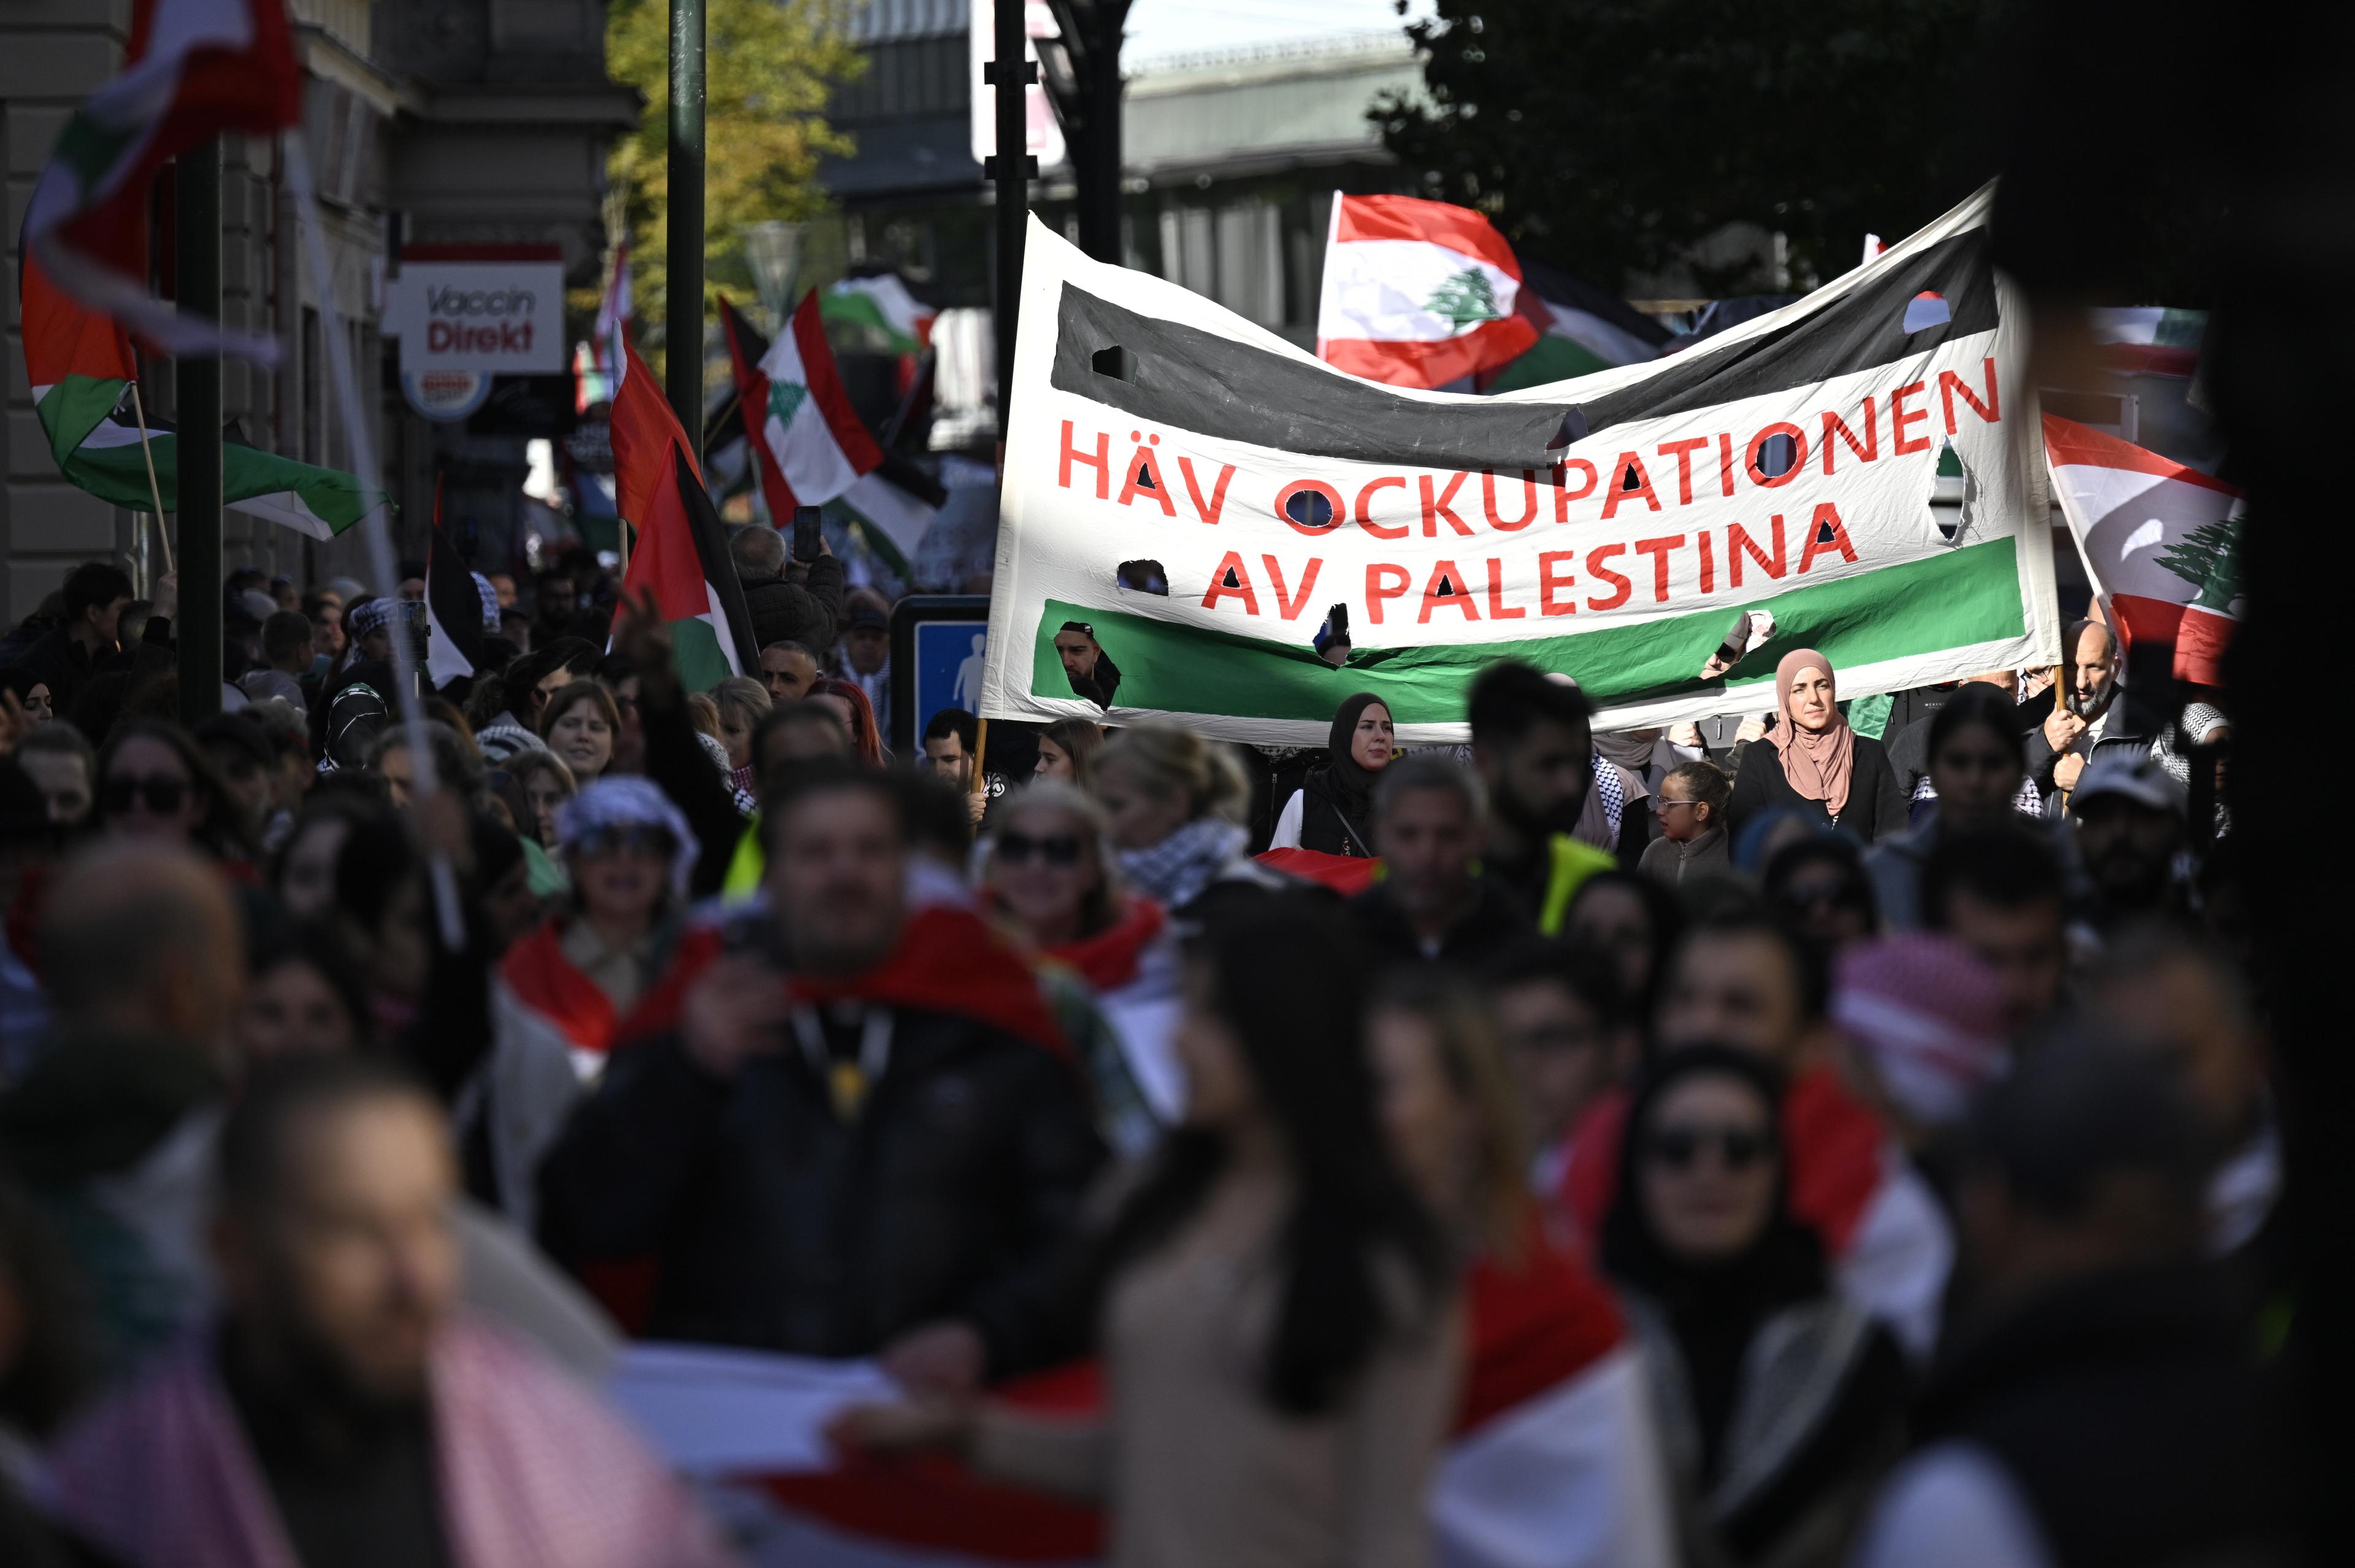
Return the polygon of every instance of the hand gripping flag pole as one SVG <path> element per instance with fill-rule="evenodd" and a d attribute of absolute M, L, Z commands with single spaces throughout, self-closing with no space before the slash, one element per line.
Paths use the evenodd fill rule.
<path fill-rule="evenodd" d="M 351 355 L 337 307 L 305 144 L 300 131 L 290 131 L 281 139 L 288 182 L 293 198 L 304 258 L 316 286 L 321 328 L 336 396 L 345 421 L 355 471 L 364 485 L 378 485 L 379 474 L 370 422 L 363 417 Z M 440 786 L 416 681 L 417 659 L 411 637 L 397 635 L 390 639 L 397 699 L 411 767 L 413 808 L 421 813 Z M 464 929 L 453 868 L 445 853 L 429 847 L 429 871 L 442 944 L 453 953 L 464 946 Z M 400 579 L 389 533 L 389 505 L 375 507 L 363 521 L 372 575 L 380 585 L 396 586 Z"/>

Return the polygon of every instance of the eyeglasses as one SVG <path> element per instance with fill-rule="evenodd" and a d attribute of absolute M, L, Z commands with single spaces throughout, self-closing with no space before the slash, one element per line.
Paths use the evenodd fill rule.
<path fill-rule="evenodd" d="M 1670 1125 L 1656 1129 L 1646 1141 L 1646 1151 L 1649 1161 L 1677 1171 L 1692 1169 L 1705 1148 L 1715 1147 L 1727 1170 L 1743 1171 L 1770 1155 L 1767 1136 L 1753 1127 Z"/>
<path fill-rule="evenodd" d="M 676 850 L 676 841 L 670 833 L 663 828 L 644 825 L 628 825 L 598 828 L 583 836 L 577 843 L 577 852 L 586 857 L 600 857 L 632 851 L 666 859 Z"/>
<path fill-rule="evenodd" d="M 1706 803 L 1696 800 L 1680 800 L 1664 796 L 1656 797 L 1656 809 L 1664 810 L 1670 807 L 1700 805 Z"/>
<path fill-rule="evenodd" d="M 181 811 L 190 790 L 186 781 L 160 775 L 144 777 L 117 775 L 109 777 L 101 786 L 99 798 L 101 809 L 111 816 L 128 812 L 143 797 L 147 809 L 154 814 L 166 816 Z"/>
<path fill-rule="evenodd" d="M 1082 841 L 1074 835 L 1052 835 L 1040 837 L 1010 831 L 998 834 L 995 853 L 1008 865 L 1026 864 L 1036 855 L 1050 867 L 1067 869 L 1077 865 L 1082 852 Z"/>

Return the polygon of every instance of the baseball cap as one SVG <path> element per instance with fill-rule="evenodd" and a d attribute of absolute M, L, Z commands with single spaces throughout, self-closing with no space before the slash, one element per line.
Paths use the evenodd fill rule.
<path fill-rule="evenodd" d="M 2184 816 L 2189 813 L 2184 791 L 2148 753 L 2114 750 L 2106 754 L 2097 754 L 2085 769 L 2072 796 L 2073 805 L 2080 810 L 2087 802 L 2105 796 L 2118 796 L 2132 800 L 2148 808 Z"/>
<path fill-rule="evenodd" d="M 889 624 L 888 615 L 879 607 L 870 602 L 860 600 L 851 603 L 847 609 L 847 623 L 850 628 L 887 629 Z"/>

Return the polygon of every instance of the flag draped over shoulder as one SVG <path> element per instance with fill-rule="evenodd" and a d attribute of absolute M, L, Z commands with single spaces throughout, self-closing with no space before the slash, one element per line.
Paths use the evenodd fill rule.
<path fill-rule="evenodd" d="M 1167 281 L 1092 261 L 1039 224 L 1028 231 L 981 713 L 994 720 L 1135 722 L 1161 716 L 1226 741 L 1320 745 L 1341 698 L 1366 689 L 1384 699 L 1410 745 L 1462 741 L 1468 687 L 1497 657 L 1576 677 L 1612 730 L 1762 709 L 1780 655 L 1812 645 L 1838 664 L 1844 696 L 1865 697 L 2057 658 L 2059 634 L 2035 390 L 2026 378 L 2025 311 L 1991 261 L 1989 187 L 1859 270 L 1669 356 L 1487 398 L 1371 384 Z M 1052 638 L 1070 621 L 1087 624 L 1124 675 L 1113 713 L 1074 697 Z M 1703 672 L 1736 612 L 1771 614 L 1774 635 L 1723 673 Z M 1346 610 L 1352 652 L 1337 670 L 1313 646 L 1336 604 Z"/>
<path fill-rule="evenodd" d="M 1518 310 L 1522 267 L 1504 238 L 1477 212 L 1443 203 L 1399 196 L 1347 196 L 1335 194 L 1317 319 L 1318 357 L 1346 372 L 1392 385 L 1433 389 L 1509 362 L 1539 341 L 1540 328 Z"/>
<path fill-rule="evenodd" d="M 2190 466 L 2071 421 L 2047 414 L 2042 426 L 2054 493 L 2088 571 L 2125 643 L 2172 645 L 2177 677 L 2206 685 L 2223 685 L 2221 660 L 2240 615 L 2244 499 L 2240 490 Z"/>
<path fill-rule="evenodd" d="M 648 368 L 626 339 L 617 338 L 613 357 L 619 375 L 610 414 L 618 513 L 637 533 L 623 586 L 631 592 L 648 592 L 672 633 L 678 674 L 688 690 L 701 690 L 755 667 L 750 617 L 718 516 L 679 424 Z"/>
<path fill-rule="evenodd" d="M 152 455 L 165 509 L 177 510 L 176 435 L 170 423 L 148 419 L 148 453 L 142 454 L 139 428 L 125 394 L 138 374 L 127 336 L 118 321 L 87 307 L 56 286 L 29 248 L 21 255 L 20 305 L 27 368 L 37 415 L 60 473 L 78 487 L 117 506 L 143 512 L 153 508 L 146 458 Z M 386 501 L 383 493 L 364 485 L 355 476 L 229 443 L 223 449 L 223 496 L 229 507 L 323 539 L 342 533 Z"/>
<path fill-rule="evenodd" d="M 282 0 L 137 0 L 123 71 L 92 94 L 68 121 L 35 186 L 24 218 L 24 244 L 77 299 L 118 319 L 168 353 L 231 353 L 274 364 L 277 349 L 272 338 L 228 331 L 151 297 L 145 286 L 149 197 L 155 178 L 171 158 L 228 131 L 268 136 L 299 123 L 302 108 L 302 79 Z"/>

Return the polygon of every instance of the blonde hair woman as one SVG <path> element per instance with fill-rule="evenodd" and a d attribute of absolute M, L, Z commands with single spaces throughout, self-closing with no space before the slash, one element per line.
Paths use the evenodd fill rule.
<path fill-rule="evenodd" d="M 1241 822 L 1249 803 L 1249 782 L 1229 747 L 1173 725 L 1152 722 L 1124 730 L 1108 743 L 1097 766 L 1096 799 L 1102 804 L 1126 880 L 1178 915 L 1199 912 L 1192 907 L 1217 885 L 1272 890 L 1286 885 L 1287 880 L 1257 866 L 1242 854 L 1250 835 Z"/>

